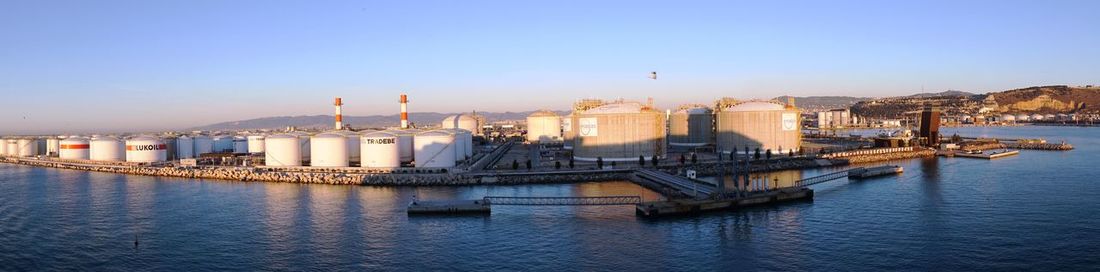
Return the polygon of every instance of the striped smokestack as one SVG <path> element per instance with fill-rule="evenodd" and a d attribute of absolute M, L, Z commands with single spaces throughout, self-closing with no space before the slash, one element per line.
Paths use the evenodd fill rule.
<path fill-rule="evenodd" d="M 343 104 L 341 98 L 337 97 L 336 96 L 334 104 L 335 108 L 335 130 L 339 130 L 343 128 L 342 119 L 342 106 Z"/>
<path fill-rule="evenodd" d="M 408 117 L 407 102 L 408 102 L 406 94 L 401 94 L 400 98 L 401 122 L 401 128 L 403 129 L 407 129 L 409 128 Z"/>

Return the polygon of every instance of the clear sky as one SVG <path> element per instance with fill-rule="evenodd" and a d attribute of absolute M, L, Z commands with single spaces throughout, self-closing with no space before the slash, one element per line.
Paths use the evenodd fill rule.
<path fill-rule="evenodd" d="M 217 122 L 272 116 L 331 114 L 331 97 L 344 97 L 346 115 L 393 114 L 399 93 L 409 93 L 411 111 L 522 111 L 542 108 L 567 109 L 573 100 L 585 97 L 643 99 L 653 96 L 662 108 L 684 103 L 710 103 L 717 97 L 768 98 L 786 94 L 884 96 L 951 89 L 984 92 L 1045 84 L 1100 85 L 1100 1 L 457 1 L 220 1 L 0 0 L 0 134 L 182 128 Z M 658 81 L 645 78 L 651 70 L 659 73 Z"/>

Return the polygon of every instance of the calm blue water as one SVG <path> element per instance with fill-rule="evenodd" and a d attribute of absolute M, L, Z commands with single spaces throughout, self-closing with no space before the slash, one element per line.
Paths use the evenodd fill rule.
<path fill-rule="evenodd" d="M 590 196 L 631 194 L 653 199 L 658 195 L 627 182 L 557 185 L 406 188 L 249 183 L 158 178 L 0 165 L 0 270 L 299 270 L 317 268 L 345 270 L 521 270 L 525 271 L 570 270 L 662 271 L 711 270 L 868 270 L 1100 270 L 1100 148 L 1100 128 L 1025 127 L 946 129 L 945 136 L 957 131 L 962 135 L 1040 137 L 1053 141 L 1065 139 L 1079 147 L 1071 152 L 1025 151 L 1019 156 L 990 161 L 960 158 L 898 161 L 907 170 L 903 175 L 856 182 L 840 181 L 819 185 L 813 202 L 651 221 L 634 217 L 633 207 L 495 207 L 490 217 L 407 217 L 403 208 L 415 194 L 421 199 L 476 198 L 486 195 Z M 789 180 L 841 169 L 819 169 L 775 175 Z"/>

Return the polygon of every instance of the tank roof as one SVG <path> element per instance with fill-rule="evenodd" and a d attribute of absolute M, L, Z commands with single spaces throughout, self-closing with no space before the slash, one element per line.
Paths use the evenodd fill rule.
<path fill-rule="evenodd" d="M 786 109 L 785 105 L 777 104 L 777 103 L 762 101 L 749 101 L 747 102 L 739 103 L 729 107 L 724 111 L 737 111 L 741 112 L 746 111 L 780 111 Z"/>

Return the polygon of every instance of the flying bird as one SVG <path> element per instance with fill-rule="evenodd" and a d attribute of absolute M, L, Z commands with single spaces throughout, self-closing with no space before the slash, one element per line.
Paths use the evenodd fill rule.
<path fill-rule="evenodd" d="M 656 73 L 655 71 L 650 73 L 649 78 L 650 78 L 654 80 L 658 79 L 657 78 L 657 71 Z"/>

